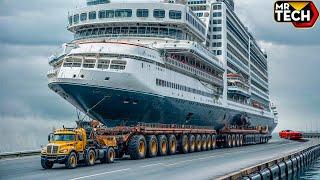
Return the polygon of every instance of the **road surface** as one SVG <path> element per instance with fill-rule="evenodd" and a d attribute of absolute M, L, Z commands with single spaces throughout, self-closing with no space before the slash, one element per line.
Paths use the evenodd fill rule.
<path fill-rule="evenodd" d="M 100 164 L 90 167 L 82 166 L 71 170 L 65 169 L 63 165 L 55 165 L 53 169 L 49 170 L 42 170 L 40 163 L 40 157 L 36 156 L 13 159 L 0 160 L 0 180 L 15 179 L 27 180 L 42 179 L 69 179 L 73 180 L 88 179 L 115 179 L 128 180 L 136 179 L 143 180 L 172 179 L 176 180 L 201 179 L 213 179 L 259 163 L 303 149 L 320 142 L 316 140 L 312 140 L 305 142 L 299 142 L 283 140 L 278 141 L 272 142 L 267 144 L 239 147 L 240 148 L 223 149 L 187 154 L 183 154 L 140 160 L 131 160 L 127 159 L 119 160 L 112 164 Z"/>

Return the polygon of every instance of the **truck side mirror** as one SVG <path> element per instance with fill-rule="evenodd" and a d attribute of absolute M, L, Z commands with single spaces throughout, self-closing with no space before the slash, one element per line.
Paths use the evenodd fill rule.
<path fill-rule="evenodd" d="M 53 137 L 53 134 L 51 132 L 48 136 L 48 142 L 52 142 L 51 141 Z"/>

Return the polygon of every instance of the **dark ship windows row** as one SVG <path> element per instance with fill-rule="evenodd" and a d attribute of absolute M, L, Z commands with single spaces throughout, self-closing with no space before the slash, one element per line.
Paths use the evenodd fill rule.
<path fill-rule="evenodd" d="M 123 18 L 132 17 L 133 14 L 132 9 L 118 9 L 114 10 L 102 10 L 98 11 L 98 14 L 96 11 L 92 11 L 88 13 L 74 14 L 76 15 L 70 16 L 69 17 L 69 25 L 76 24 L 80 22 L 78 21 L 85 21 L 88 19 L 90 20 L 97 19 L 97 14 L 99 19 L 110 18 Z M 162 9 L 154 9 L 153 12 L 153 17 L 156 18 L 165 18 L 166 14 L 166 11 Z M 169 13 L 169 18 L 172 19 L 181 19 L 182 17 L 182 12 L 180 11 L 174 10 L 170 10 Z M 149 10 L 147 9 L 137 9 L 136 12 L 136 17 L 149 17 Z M 88 17 L 89 14 L 89 19 Z"/>
<path fill-rule="evenodd" d="M 164 80 L 158 79 L 156 79 L 156 84 L 157 86 L 166 87 L 179 90 L 192 93 L 195 94 L 196 94 L 208 97 L 212 97 L 216 95 L 217 94 L 210 93 L 195 89 L 182 85 L 175 83 L 169 82 Z"/>
<path fill-rule="evenodd" d="M 120 70 L 124 70 L 126 66 L 127 62 L 126 61 L 118 60 L 111 60 L 99 59 L 97 63 L 95 59 L 85 59 L 82 64 L 82 59 L 70 58 L 64 61 L 63 67 L 81 67 L 81 64 L 83 68 L 95 68 L 95 66 L 99 69 L 103 69 L 105 70 L 110 68 L 111 69 Z"/>

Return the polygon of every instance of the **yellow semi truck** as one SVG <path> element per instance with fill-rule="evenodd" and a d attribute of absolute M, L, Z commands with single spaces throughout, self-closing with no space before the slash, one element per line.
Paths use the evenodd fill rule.
<path fill-rule="evenodd" d="M 44 169 L 51 169 L 55 163 L 64 164 L 66 167 L 71 169 L 76 168 L 79 162 L 84 162 L 86 165 L 93 166 L 98 159 L 102 163 L 113 163 L 115 156 L 115 151 L 117 147 L 117 142 L 115 136 L 111 136 L 101 135 L 97 134 L 95 130 L 99 123 L 94 121 L 89 123 L 78 123 L 78 126 L 75 128 L 63 128 L 55 130 L 53 133 L 49 134 L 48 139 L 49 143 L 46 147 L 42 149 L 41 154 L 41 164 Z"/>

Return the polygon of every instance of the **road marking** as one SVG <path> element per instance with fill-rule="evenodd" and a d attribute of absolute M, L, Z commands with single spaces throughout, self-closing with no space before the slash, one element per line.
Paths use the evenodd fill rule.
<path fill-rule="evenodd" d="M 127 169 L 122 169 L 111 171 L 100 173 L 90 175 L 84 176 L 79 177 L 71 179 L 69 180 L 76 180 L 89 178 L 98 176 L 102 175 L 115 173 L 120 172 L 127 171 L 131 169 L 132 168 L 125 168 Z"/>
<path fill-rule="evenodd" d="M 160 165 L 163 165 L 163 163 L 154 163 L 156 164 L 152 164 L 141 166 L 139 166 L 143 168 L 148 167 Z"/>
<path fill-rule="evenodd" d="M 172 166 L 184 163 L 189 162 L 200 160 L 214 158 L 212 157 L 217 157 L 217 155 L 211 155 L 213 156 L 201 157 L 203 158 L 198 158 L 187 160 L 181 161 L 174 163 L 168 164 L 164 164 L 164 166 Z"/>

